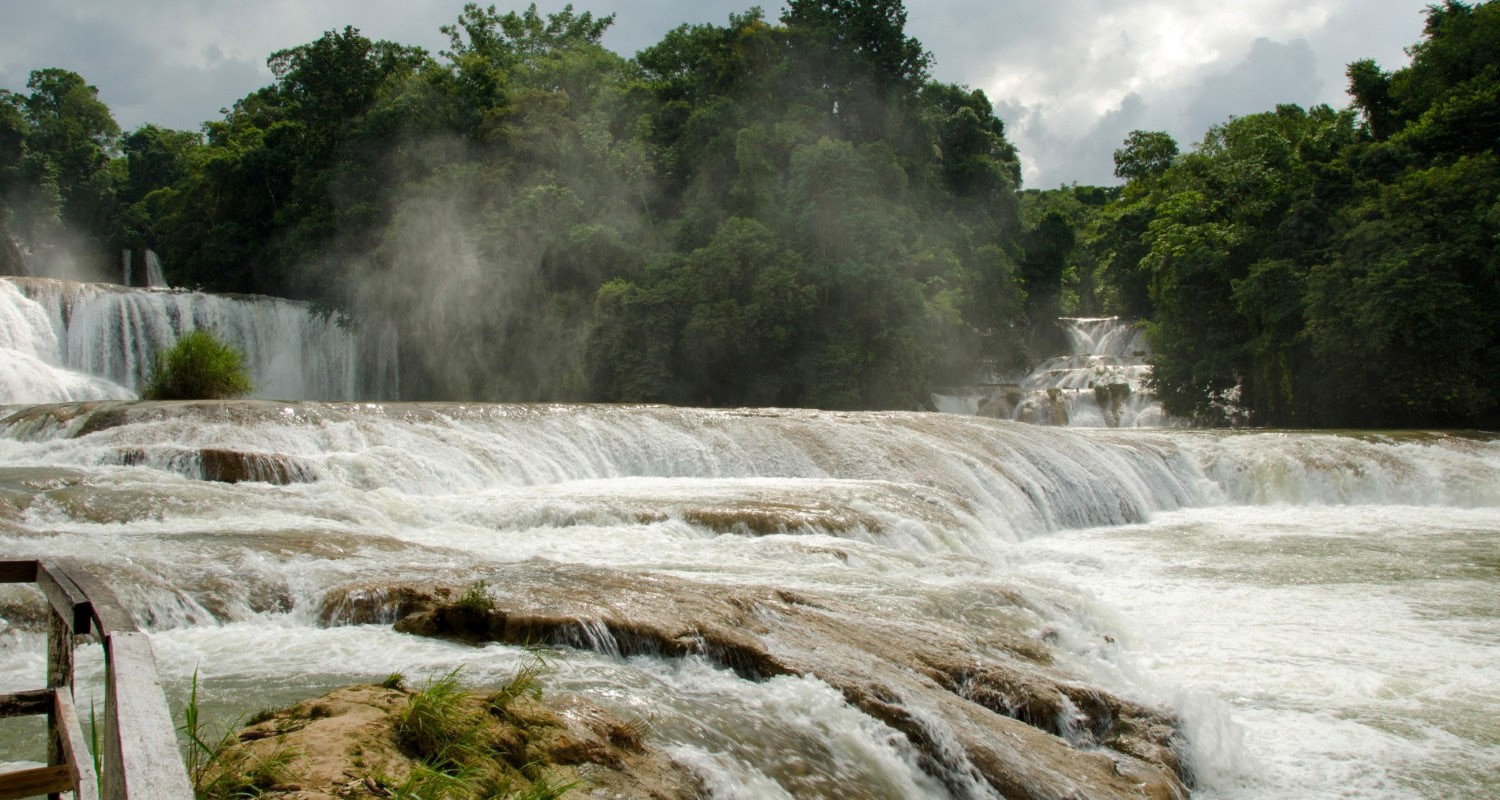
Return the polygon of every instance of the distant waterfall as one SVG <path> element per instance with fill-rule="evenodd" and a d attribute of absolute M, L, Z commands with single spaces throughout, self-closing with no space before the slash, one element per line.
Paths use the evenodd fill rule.
<path fill-rule="evenodd" d="M 209 329 L 242 352 L 250 369 L 257 398 L 323 400 L 395 399 L 399 388 L 394 331 L 387 326 L 365 331 L 341 325 L 333 316 L 315 313 L 306 303 L 258 296 L 222 296 L 193 292 L 129 289 L 116 286 L 33 278 L 0 279 L 0 363 L 8 367 L 0 378 L 0 403 L 26 403 L 131 398 L 146 382 L 154 355 L 191 330 Z M 148 281 L 160 281 L 160 264 L 148 253 Z"/>
<path fill-rule="evenodd" d="M 150 288 L 167 288 L 168 284 L 165 279 L 160 258 L 153 250 L 147 249 L 145 254 L 146 266 L 146 286 Z"/>
<path fill-rule="evenodd" d="M 130 249 L 122 249 L 122 285 L 129 287 L 134 286 L 143 286 L 147 288 L 170 288 L 165 278 L 161 259 L 154 251 L 148 248 L 144 252 L 144 262 L 145 266 L 144 283 L 136 283 L 134 271 L 134 251 Z"/>
<path fill-rule="evenodd" d="M 1152 369 L 1143 359 L 1150 351 L 1140 324 L 1116 317 L 1096 318 L 1063 318 L 1058 321 L 1070 344 L 1070 353 L 1050 357 L 1017 381 L 976 387 L 961 393 L 940 395 L 934 398 L 941 411 L 975 414 L 1044 425 L 1088 427 L 1165 427 L 1177 422 L 1165 414 L 1146 383 Z"/>

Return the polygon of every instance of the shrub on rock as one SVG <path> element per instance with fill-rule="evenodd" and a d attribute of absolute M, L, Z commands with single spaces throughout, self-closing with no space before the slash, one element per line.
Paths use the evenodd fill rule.
<path fill-rule="evenodd" d="M 208 331 L 196 330 L 185 335 L 174 345 L 157 353 L 148 383 L 142 394 L 145 400 L 223 399 L 241 396 L 252 392 L 253 385 L 240 353 Z"/>

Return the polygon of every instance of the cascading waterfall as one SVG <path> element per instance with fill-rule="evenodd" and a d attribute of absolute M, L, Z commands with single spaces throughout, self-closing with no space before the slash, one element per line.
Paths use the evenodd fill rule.
<path fill-rule="evenodd" d="M 956 394 L 934 397 L 939 409 L 951 413 L 976 414 L 1042 425 L 1084 427 L 1172 427 L 1176 421 L 1166 416 L 1147 385 L 1151 367 L 1144 360 L 1150 349 L 1140 324 L 1116 317 L 1064 318 L 1057 320 L 1070 344 L 1070 352 L 1045 359 L 1032 372 L 1012 383 L 993 384 Z"/>
<path fill-rule="evenodd" d="M 168 288 L 160 258 L 153 250 L 147 249 L 145 253 L 146 271 L 146 287 L 151 288 Z"/>
<path fill-rule="evenodd" d="M 135 396 L 131 390 L 109 380 L 66 368 L 58 334 L 45 308 L 24 295 L 15 281 L 4 279 L 0 281 L 0 403 L 55 402 L 95 399 L 121 399 Z"/>
<path fill-rule="evenodd" d="M 500 601 L 544 615 L 579 615 L 557 642 L 571 648 L 547 690 L 578 692 L 622 715 L 650 720 L 651 737 L 717 797 L 1065 797 L 1058 778 L 1122 756 L 1096 744 L 1081 703 L 1104 691 L 1167 710 L 1178 720 L 1197 798 L 1486 797 L 1491 791 L 1500 697 L 1495 696 L 1494 551 L 1500 544 L 1500 444 L 1488 438 L 1416 433 L 1361 436 L 1224 432 L 1061 430 L 958 415 L 546 405 L 243 403 L 58 405 L 17 410 L 0 424 L 0 546 L 11 557 L 72 556 L 106 576 L 152 633 L 163 673 L 178 702 L 197 671 L 207 702 L 242 712 L 402 671 L 417 680 L 462 666 L 468 683 L 502 683 L 525 655 L 519 646 L 476 647 L 393 632 L 395 585 L 490 583 Z M 998 740 L 959 686 L 945 692 L 924 676 L 940 667 L 935 650 L 914 661 L 902 648 L 932 642 L 951 644 L 958 664 L 997 658 L 996 637 L 1047 650 L 1046 667 L 1027 666 L 1030 683 L 1080 687 L 1057 703 L 1053 729 L 1006 762 L 1019 769 L 1004 792 L 992 781 Z M 699 614 L 750 606 L 779 657 L 809 670 L 753 680 L 707 650 L 678 656 L 627 637 L 654 624 L 692 628 Z M 27 600 L 0 593 L 0 691 L 26 687 L 43 633 L 27 624 Z M 19 756 L 0 736 L 0 760 Z"/>
<path fill-rule="evenodd" d="M 357 331 L 341 326 L 332 316 L 315 313 L 307 304 L 267 297 L 221 296 L 192 292 L 129 289 L 107 284 L 83 284 L 56 279 L 0 279 L 0 323 L 11 333 L 0 345 L 0 357 L 12 366 L 0 380 L 0 403 L 48 402 L 129 397 L 145 384 L 154 354 L 171 345 L 184 333 L 197 329 L 211 330 L 243 353 L 255 385 L 253 396 L 286 399 L 388 399 L 397 395 L 398 383 L 393 331 L 385 328 Z M 148 281 L 161 286 L 160 263 L 147 251 Z"/>

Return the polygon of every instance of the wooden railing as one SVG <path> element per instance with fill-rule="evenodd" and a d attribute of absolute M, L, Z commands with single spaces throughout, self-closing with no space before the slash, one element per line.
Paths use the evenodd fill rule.
<path fill-rule="evenodd" d="M 0 800 L 14 800 L 45 795 L 54 799 L 69 791 L 78 800 L 190 800 L 194 795 L 176 741 L 173 723 L 160 685 L 149 640 L 108 588 L 76 564 L 61 560 L 0 560 L 0 583 L 35 583 L 46 597 L 49 608 L 47 687 L 0 696 L 0 716 L 48 715 L 48 766 L 0 774 Z M 105 674 L 103 733 L 98 771 L 73 704 L 74 648 L 80 638 L 92 639 L 103 647 Z"/>

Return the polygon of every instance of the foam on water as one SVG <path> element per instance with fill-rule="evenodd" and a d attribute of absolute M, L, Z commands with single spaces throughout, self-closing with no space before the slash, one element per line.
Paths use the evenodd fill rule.
<path fill-rule="evenodd" d="M 387 625 L 324 626 L 318 611 L 335 590 L 422 580 L 461 585 L 505 565 L 580 564 L 607 570 L 806 590 L 846 598 L 874 618 L 977 637 L 999 629 L 1053 643 L 1061 668 L 1107 689 L 1172 707 L 1182 715 L 1201 797 L 1482 797 L 1496 762 L 1496 549 L 1500 542 L 1500 445 L 1486 439 L 1433 435 L 1370 437 L 1270 433 L 1072 432 L 948 415 L 693 410 L 647 407 L 272 404 L 124 405 L 25 410 L 0 424 L 0 547 L 8 557 L 74 556 L 102 571 L 150 630 L 173 701 L 181 703 L 196 668 L 215 708 L 257 709 L 400 671 L 417 681 L 461 665 L 470 684 L 501 684 L 527 656 L 516 647 L 473 647 L 393 633 Z M 810 677 L 752 683 L 698 660 L 611 657 L 601 629 L 591 652 L 569 656 L 547 685 L 581 692 L 628 718 L 650 718 L 653 735 L 722 797 L 935 796 L 966 780 L 923 773 L 904 737 L 847 705 L 837 691 Z M 312 482 L 220 484 L 199 480 L 193 461 L 205 447 L 298 460 Z M 39 633 L 0 624 L 0 691 L 32 686 L 42 661 Z M 0 594 L 0 615 L 19 602 Z"/>
<path fill-rule="evenodd" d="M 1088 668 L 1132 682 L 1177 707 L 1185 718 L 1204 798 L 1291 796 L 1315 798 L 1490 797 L 1500 761 L 1500 687 L 1494 676 L 1500 660 L 1500 625 L 1495 606 L 1500 510 L 1398 506 L 1325 508 L 1232 507 L 1175 511 L 1145 525 L 1081 531 L 1024 544 L 1031 569 L 1083 587 L 1116 617 L 1134 665 L 1092 659 Z"/>

